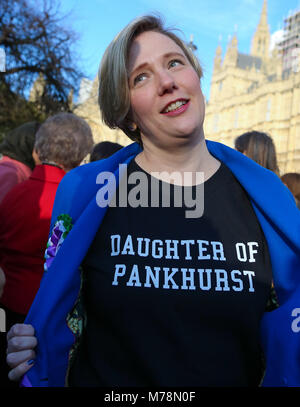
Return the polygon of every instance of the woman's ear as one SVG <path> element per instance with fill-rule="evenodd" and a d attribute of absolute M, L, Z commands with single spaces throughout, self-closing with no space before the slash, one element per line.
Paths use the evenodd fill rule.
<path fill-rule="evenodd" d="M 124 127 L 128 129 L 129 131 L 133 132 L 137 130 L 137 125 L 132 118 L 128 115 L 124 120 Z"/>
<path fill-rule="evenodd" d="M 134 132 L 136 131 L 138 127 L 135 121 L 134 116 L 134 115 L 131 108 L 130 107 L 129 111 L 126 116 L 124 120 L 124 124 L 127 129 L 132 132 Z"/>
<path fill-rule="evenodd" d="M 34 147 L 32 154 L 33 159 L 35 163 L 35 165 L 38 165 L 42 164 L 42 163 L 39 158 L 38 154 L 35 148 Z"/>
<path fill-rule="evenodd" d="M 137 130 L 137 126 L 135 122 L 130 122 L 128 125 L 129 130 L 132 131 L 136 131 Z"/>

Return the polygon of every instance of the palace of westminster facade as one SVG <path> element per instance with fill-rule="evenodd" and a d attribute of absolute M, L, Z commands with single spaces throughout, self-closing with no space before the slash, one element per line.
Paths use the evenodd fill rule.
<path fill-rule="evenodd" d="M 243 54 L 238 51 L 238 40 L 235 34 L 229 43 L 223 61 L 221 47 L 217 46 L 214 62 L 214 67 L 211 84 L 209 101 L 206 107 L 205 132 L 206 138 L 223 143 L 232 147 L 237 136 L 251 130 L 267 132 L 274 140 L 281 174 L 288 172 L 300 172 L 300 10 L 285 20 L 284 35 L 282 41 L 269 52 L 269 47 L 271 38 L 267 18 L 267 4 L 265 0 L 258 25 L 252 39 L 250 54 Z"/>

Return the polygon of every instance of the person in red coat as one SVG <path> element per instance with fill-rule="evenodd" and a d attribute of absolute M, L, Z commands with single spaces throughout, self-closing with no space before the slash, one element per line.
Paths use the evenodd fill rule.
<path fill-rule="evenodd" d="M 65 174 L 65 169 L 52 165 L 42 164 L 36 166 L 28 180 L 21 183 L 12 189 L 5 197 L 0 207 L 0 263 L 6 278 L 6 282 L 1 300 L 2 304 L 14 312 L 25 316 L 38 289 L 43 267 L 43 256 L 49 231 L 51 214 L 57 188 L 59 183 Z"/>
<path fill-rule="evenodd" d="M 92 134 L 89 125 L 82 119 L 70 113 L 61 113 L 46 120 L 39 129 L 36 135 L 33 155 L 36 165 L 29 179 L 13 187 L 0 204 L 0 267 L 3 271 L 5 276 L 5 283 L 2 295 L 0 299 L 0 307 L 6 312 L 6 328 L 7 332 L 14 323 L 23 322 L 38 289 L 43 272 L 44 257 L 50 226 L 51 214 L 57 188 L 65 173 L 79 165 L 87 154 L 91 151 L 93 144 Z M 4 348 L 0 351 L 5 355 Z"/>

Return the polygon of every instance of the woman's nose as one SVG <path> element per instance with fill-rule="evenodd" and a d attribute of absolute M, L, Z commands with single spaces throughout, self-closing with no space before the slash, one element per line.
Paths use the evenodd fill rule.
<path fill-rule="evenodd" d="M 166 93 L 170 93 L 174 91 L 177 87 L 174 76 L 169 71 L 163 70 L 159 72 L 158 81 L 159 81 L 158 86 L 158 92 L 160 96 L 164 95 Z"/>

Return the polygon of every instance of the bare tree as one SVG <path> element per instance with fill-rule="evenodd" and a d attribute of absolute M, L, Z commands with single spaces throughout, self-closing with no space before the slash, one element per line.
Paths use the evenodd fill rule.
<path fill-rule="evenodd" d="M 55 0 L 45 0 L 34 5 L 28 0 L 1 0 L 0 13 L 0 47 L 4 48 L 6 55 L 6 71 L 0 73 L 0 127 L 11 127 L 11 124 L 18 124 L 18 116 L 23 122 L 25 118 L 33 119 L 42 118 L 61 110 L 70 110 L 69 94 L 78 84 L 82 75 L 76 63 L 78 59 L 73 49 L 78 37 L 74 31 L 66 27 L 66 16 L 59 15 L 60 3 Z M 30 89 L 38 77 L 44 83 L 35 102 L 28 102 Z"/>

